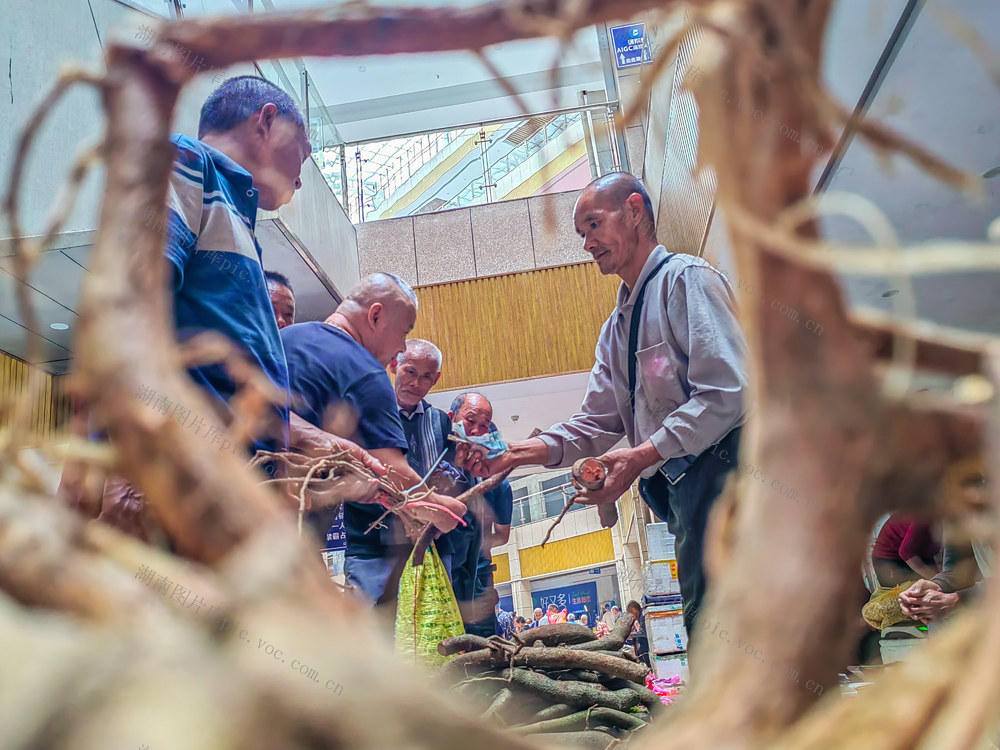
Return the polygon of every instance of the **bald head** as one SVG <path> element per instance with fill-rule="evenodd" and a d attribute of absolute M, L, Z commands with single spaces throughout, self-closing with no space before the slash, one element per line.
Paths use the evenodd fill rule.
<path fill-rule="evenodd" d="M 591 182 L 584 190 L 580 197 L 589 192 L 605 205 L 613 209 L 620 209 L 625 206 L 632 195 L 638 195 L 642 205 L 643 216 L 647 223 L 642 227 L 648 236 L 655 237 L 655 223 L 651 200 L 640 180 L 630 173 L 620 172 L 615 172 L 600 177 Z"/>
<path fill-rule="evenodd" d="M 657 245 L 651 201 L 640 181 L 629 173 L 613 173 L 596 179 L 582 191 L 574 210 L 574 225 L 577 232 L 583 239 L 585 251 L 591 254 L 602 273 L 618 275 L 630 289 L 634 285 L 646 260 Z"/>
<path fill-rule="evenodd" d="M 387 273 L 374 273 L 362 279 L 349 293 L 336 311 L 344 313 L 347 308 L 354 309 L 368 309 L 372 304 L 379 303 L 385 304 L 394 301 L 412 304 L 415 310 L 417 306 L 417 298 L 415 292 L 406 282 L 396 275 Z"/>
<path fill-rule="evenodd" d="M 387 366 L 397 354 L 404 352 L 406 336 L 412 330 L 416 320 L 417 298 L 412 288 L 398 276 L 386 273 L 376 273 L 363 278 L 351 291 L 326 322 L 344 329 L 373 355 L 383 366 Z"/>
<path fill-rule="evenodd" d="M 434 363 L 437 370 L 440 370 L 443 360 L 443 356 L 440 349 L 436 345 L 429 341 L 421 339 L 408 339 L 406 342 L 406 347 L 405 351 L 397 356 L 396 361 L 397 366 L 416 360 L 428 360 Z"/>
<path fill-rule="evenodd" d="M 468 436 L 480 436 L 488 434 L 491 428 L 493 416 L 493 407 L 487 398 L 481 394 L 473 392 L 467 392 L 459 395 L 453 400 L 449 414 L 453 422 L 462 422 Z"/>

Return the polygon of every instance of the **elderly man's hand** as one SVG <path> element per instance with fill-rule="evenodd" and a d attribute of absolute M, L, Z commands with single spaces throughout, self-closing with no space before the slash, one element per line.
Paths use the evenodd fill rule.
<path fill-rule="evenodd" d="M 442 533 L 447 533 L 463 523 L 462 518 L 467 509 L 463 503 L 453 498 L 436 493 L 432 493 L 421 500 L 439 507 L 407 505 L 407 509 L 413 516 L 424 523 L 431 523 Z"/>
<path fill-rule="evenodd" d="M 313 458 L 327 456 L 345 452 L 358 461 L 377 476 L 385 476 L 388 470 L 379 460 L 353 442 L 321 429 L 307 422 L 292 411 L 290 415 L 289 429 L 291 445 L 294 450 Z"/>
<path fill-rule="evenodd" d="M 514 458 L 510 450 L 493 459 L 486 459 L 484 453 L 464 443 L 459 443 L 456 448 L 456 457 L 455 464 L 477 478 L 486 478 L 503 471 L 510 467 L 515 466 Z"/>
<path fill-rule="evenodd" d="M 957 593 L 944 593 L 936 582 L 926 580 L 919 580 L 899 595 L 901 609 L 904 615 L 926 624 L 939 621 L 947 616 L 954 608 L 958 604 L 959 598 Z"/>
<path fill-rule="evenodd" d="M 471 448 L 467 445 L 459 443 L 456 450 L 456 465 L 468 471 L 475 477 L 484 478 L 492 476 L 508 469 L 512 469 L 525 465 L 545 465 L 549 460 L 549 449 L 545 442 L 537 438 L 529 438 L 525 440 L 510 443 L 509 450 L 496 458 L 488 460 L 484 458 L 482 452 Z"/>
<path fill-rule="evenodd" d="M 103 497 L 101 511 L 96 519 L 117 528 L 122 532 L 150 543 L 150 535 L 148 525 L 149 520 L 147 512 L 145 496 L 134 486 L 120 477 L 112 477 L 107 480 Z"/>
<path fill-rule="evenodd" d="M 595 504 L 612 503 L 627 492 L 643 470 L 663 460 L 649 442 L 633 448 L 620 449 L 611 451 L 598 458 L 609 471 L 602 488 L 598 490 L 581 490 L 578 502 L 585 504 Z"/>

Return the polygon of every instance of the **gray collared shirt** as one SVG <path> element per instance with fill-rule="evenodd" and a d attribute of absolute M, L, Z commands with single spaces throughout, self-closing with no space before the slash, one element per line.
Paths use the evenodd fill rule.
<path fill-rule="evenodd" d="M 407 411 L 401 406 L 399 406 L 400 415 L 401 417 L 411 421 L 418 415 L 422 415 L 425 413 L 424 402 L 420 401 L 411 411 Z"/>
<path fill-rule="evenodd" d="M 549 467 L 569 466 L 578 458 L 602 455 L 624 436 L 633 448 L 649 439 L 664 461 L 677 457 L 700 454 L 744 421 L 748 388 L 746 371 L 747 345 L 738 321 L 733 293 L 726 279 L 703 259 L 684 254 L 674 255 L 650 282 L 646 290 L 638 338 L 634 417 L 630 408 L 627 359 L 630 322 L 636 293 L 658 263 L 669 254 L 661 244 L 649 256 L 632 291 L 622 283 L 615 309 L 602 328 L 595 354 L 596 360 L 580 412 L 567 421 L 553 426 L 538 436 L 549 447 Z M 660 462 L 641 472 L 648 479 L 664 464 Z"/>

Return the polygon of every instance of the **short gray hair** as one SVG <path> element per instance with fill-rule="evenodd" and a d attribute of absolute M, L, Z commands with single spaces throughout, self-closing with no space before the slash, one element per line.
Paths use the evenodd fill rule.
<path fill-rule="evenodd" d="M 406 349 L 403 353 L 397 354 L 396 361 L 397 366 L 402 365 L 407 359 L 414 358 L 426 358 L 434 361 L 439 372 L 443 362 L 443 357 L 440 350 L 436 345 L 429 341 L 421 339 L 408 339 L 406 342 Z"/>

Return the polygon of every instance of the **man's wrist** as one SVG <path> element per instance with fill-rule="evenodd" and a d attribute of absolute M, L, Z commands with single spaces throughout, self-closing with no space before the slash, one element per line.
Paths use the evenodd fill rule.
<path fill-rule="evenodd" d="M 543 441 L 538 438 L 531 438 L 524 440 L 511 443 L 510 448 L 510 457 L 513 469 L 524 465 L 535 464 L 544 465 L 548 463 L 549 451 L 548 445 Z"/>
<path fill-rule="evenodd" d="M 631 460 L 635 469 L 640 472 L 664 460 L 650 440 L 647 440 L 631 450 L 632 459 Z"/>

